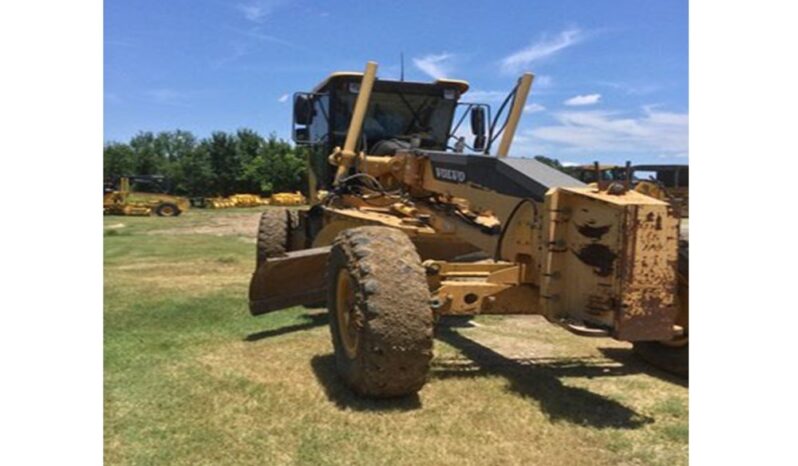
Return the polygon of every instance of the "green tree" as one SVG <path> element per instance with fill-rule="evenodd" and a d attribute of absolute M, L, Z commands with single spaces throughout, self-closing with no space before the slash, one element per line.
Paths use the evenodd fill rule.
<path fill-rule="evenodd" d="M 140 132 L 130 140 L 130 146 L 133 150 L 135 155 L 135 163 L 134 170 L 136 175 L 145 175 L 162 174 L 166 166 L 166 157 L 164 148 L 162 143 L 156 139 L 155 135 L 151 132 Z"/>
<path fill-rule="evenodd" d="M 191 132 L 182 130 L 176 130 L 172 132 L 159 132 L 154 141 L 154 146 L 157 152 L 161 155 L 168 161 L 177 161 L 181 158 L 194 151 L 197 145 L 197 141 L 195 136 Z"/>
<path fill-rule="evenodd" d="M 180 130 L 160 132 L 141 132 L 131 139 L 129 144 L 107 143 L 104 149 L 104 175 L 108 177 L 130 174 L 141 175 L 159 174 L 168 177 L 170 191 L 176 194 L 195 196 L 228 195 L 239 192 L 266 194 L 274 192 L 304 190 L 306 183 L 306 162 L 304 149 L 296 147 L 272 133 L 266 140 L 254 130 L 243 128 L 233 133 L 218 131 L 199 141 L 191 132 Z"/>
<path fill-rule="evenodd" d="M 262 136 L 250 129 L 239 129 L 236 134 L 236 149 L 238 158 L 240 161 L 242 170 L 237 181 L 236 186 L 238 192 L 255 193 L 260 193 L 262 190 L 260 177 L 264 174 L 257 169 L 262 164 L 262 160 L 258 159 L 265 142 Z"/>
<path fill-rule="evenodd" d="M 213 181 L 211 185 L 214 194 L 226 196 L 234 193 L 238 181 L 243 171 L 236 149 L 236 141 L 235 137 L 224 132 L 218 131 L 212 133 L 211 137 L 202 141 L 201 147 L 207 152 L 211 169 L 214 175 Z"/>
<path fill-rule="evenodd" d="M 558 159 L 551 158 L 541 155 L 535 155 L 534 159 L 544 164 L 563 172 L 565 172 L 563 165 L 559 161 Z"/>
<path fill-rule="evenodd" d="M 297 152 L 296 148 L 286 141 L 277 138 L 275 134 L 271 134 L 266 142 L 263 152 L 265 162 L 266 174 L 265 179 L 269 180 L 271 184 L 271 190 L 274 192 L 289 191 L 294 191 L 302 189 L 302 183 L 306 170 L 306 165 L 304 157 Z"/>
<path fill-rule="evenodd" d="M 103 155 L 103 159 L 104 179 L 111 180 L 120 176 L 132 174 L 135 168 L 135 153 L 129 145 L 123 143 L 109 142 L 104 146 Z"/>
<path fill-rule="evenodd" d="M 205 147 L 201 146 L 181 156 L 174 164 L 172 171 L 173 185 L 176 194 L 192 196 L 209 196 L 214 195 L 213 188 L 215 185 L 215 176 L 211 165 L 209 153 Z"/>

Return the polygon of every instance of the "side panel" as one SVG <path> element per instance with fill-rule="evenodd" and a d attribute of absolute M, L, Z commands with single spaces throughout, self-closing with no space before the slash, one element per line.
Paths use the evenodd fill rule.
<path fill-rule="evenodd" d="M 676 310 L 674 303 L 676 287 L 677 222 L 667 204 L 634 192 L 616 196 L 575 189 L 555 189 L 548 194 L 545 206 L 542 243 L 545 249 L 541 291 L 542 306 L 546 317 L 556 321 L 571 321 L 611 331 L 615 338 L 628 341 L 668 339 L 672 337 Z"/>
<path fill-rule="evenodd" d="M 621 293 L 620 311 L 616 315 L 616 337 L 623 340 L 666 340 L 673 337 L 672 327 L 676 319 L 677 309 L 675 300 L 677 287 L 678 222 L 669 214 L 670 206 L 639 205 L 627 209 L 627 219 L 625 249 L 620 267 Z"/>

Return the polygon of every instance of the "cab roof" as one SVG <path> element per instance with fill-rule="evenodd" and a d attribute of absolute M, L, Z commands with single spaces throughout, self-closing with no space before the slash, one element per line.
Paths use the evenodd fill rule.
<path fill-rule="evenodd" d="M 332 73 L 315 87 L 312 92 L 317 93 L 324 91 L 330 83 L 334 80 L 342 78 L 349 78 L 353 77 L 362 78 L 363 74 L 362 72 L 355 72 L 342 71 Z M 438 79 L 431 84 L 443 86 L 444 87 L 455 87 L 461 95 L 467 92 L 469 88 L 469 83 L 463 80 L 445 79 Z M 405 81 L 405 82 L 415 84 L 429 84 L 431 83 Z M 389 80 L 384 81 L 400 82 L 401 81 Z"/>

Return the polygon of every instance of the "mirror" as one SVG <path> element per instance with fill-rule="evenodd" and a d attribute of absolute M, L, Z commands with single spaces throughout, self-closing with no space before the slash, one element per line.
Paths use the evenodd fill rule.
<path fill-rule="evenodd" d="M 480 106 L 474 106 L 471 110 L 470 116 L 471 120 L 471 131 L 474 136 L 484 135 L 485 131 L 485 109 Z"/>
<path fill-rule="evenodd" d="M 486 129 L 486 117 L 485 108 L 481 106 L 473 106 L 470 113 L 471 132 L 475 136 L 473 146 L 474 150 L 479 151 L 484 149 L 486 141 L 486 137 L 485 133 Z"/>
<path fill-rule="evenodd" d="M 312 98 L 310 95 L 304 94 L 296 94 L 294 98 L 294 106 L 293 110 L 294 114 L 294 122 L 299 125 L 310 125 L 315 114 Z"/>
<path fill-rule="evenodd" d="M 295 127 L 294 130 L 293 139 L 295 143 L 300 144 L 309 144 L 313 141 L 310 141 L 310 135 L 308 127 Z"/>
<path fill-rule="evenodd" d="M 474 151 L 481 151 L 485 149 L 486 140 L 486 136 L 485 135 L 481 135 L 479 136 L 475 136 L 473 144 L 473 147 Z"/>

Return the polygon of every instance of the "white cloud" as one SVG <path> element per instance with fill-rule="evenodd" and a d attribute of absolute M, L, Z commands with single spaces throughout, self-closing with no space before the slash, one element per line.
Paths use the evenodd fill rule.
<path fill-rule="evenodd" d="M 623 82 L 599 81 L 596 83 L 598 84 L 622 91 L 629 95 L 641 96 L 651 94 L 662 89 L 661 85 L 653 83 L 648 83 L 633 85 Z"/>
<path fill-rule="evenodd" d="M 283 0 L 254 0 L 246 3 L 242 3 L 235 6 L 244 16 L 247 20 L 258 23 L 262 23 L 278 6 L 283 3 Z"/>
<path fill-rule="evenodd" d="M 553 80 L 551 76 L 547 75 L 536 75 L 533 84 L 533 88 L 548 87 L 552 85 Z"/>
<path fill-rule="evenodd" d="M 281 103 L 286 103 L 289 99 L 289 94 L 283 94 L 276 100 Z"/>
<path fill-rule="evenodd" d="M 257 4 L 250 4 L 246 5 L 238 5 L 238 9 L 243 13 L 246 19 L 251 21 L 258 22 L 262 21 L 262 20 L 265 15 L 263 8 Z"/>
<path fill-rule="evenodd" d="M 574 106 L 587 105 L 594 105 L 598 103 L 601 98 L 601 94 L 586 94 L 584 95 L 579 95 L 572 97 L 564 102 L 562 102 L 566 105 Z"/>
<path fill-rule="evenodd" d="M 438 54 L 431 54 L 418 58 L 413 58 L 414 65 L 423 72 L 435 79 L 440 79 L 452 75 L 453 67 L 450 61 L 453 57 L 451 53 L 444 53 Z"/>
<path fill-rule="evenodd" d="M 538 140 L 562 145 L 576 152 L 585 152 L 608 151 L 638 153 L 653 153 L 670 157 L 688 154 L 688 114 L 657 111 L 652 107 L 643 107 L 643 115 L 633 118 L 621 116 L 617 113 L 602 111 L 578 111 L 555 113 L 554 117 L 559 125 L 539 127 L 526 132 Z"/>
<path fill-rule="evenodd" d="M 534 113 L 546 110 L 546 109 L 543 105 L 535 103 L 531 103 L 524 106 L 523 113 Z"/>
<path fill-rule="evenodd" d="M 498 103 L 504 100 L 512 89 L 512 87 L 509 87 L 504 90 L 492 90 L 472 89 L 467 92 L 465 99 L 470 102 Z M 550 75 L 540 75 L 535 77 L 532 87 L 531 94 L 535 94 L 540 93 L 539 89 L 543 88 L 550 87 L 553 81 Z"/>
<path fill-rule="evenodd" d="M 289 41 L 261 32 L 262 27 L 256 26 L 249 30 L 243 31 L 236 31 L 250 38 L 265 42 L 269 42 L 294 48 L 300 48 L 295 44 Z"/>
<path fill-rule="evenodd" d="M 584 39 L 584 35 L 581 30 L 575 28 L 562 31 L 555 37 L 550 39 L 545 36 L 538 41 L 525 48 L 515 52 L 501 60 L 502 71 L 506 73 L 515 73 L 527 67 L 533 62 L 549 57 L 561 51 L 578 43 Z"/>

